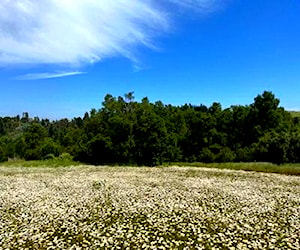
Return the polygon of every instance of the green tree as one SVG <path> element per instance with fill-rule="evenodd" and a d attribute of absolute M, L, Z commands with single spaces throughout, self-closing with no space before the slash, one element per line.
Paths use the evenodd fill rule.
<path fill-rule="evenodd" d="M 137 121 L 134 127 L 133 133 L 134 137 L 135 145 L 135 161 L 140 165 L 154 166 L 163 162 L 167 154 L 167 131 L 164 120 L 160 116 L 156 114 L 154 110 L 154 106 L 149 102 L 147 98 L 144 98 L 142 102 L 139 106 L 137 110 Z"/>
<path fill-rule="evenodd" d="M 23 140 L 19 141 L 22 143 L 24 142 L 24 155 L 23 155 L 26 160 L 34 160 L 41 159 L 40 149 L 42 145 L 44 140 L 47 136 L 47 131 L 43 126 L 38 123 L 32 123 L 23 135 L 24 141 Z"/>
<path fill-rule="evenodd" d="M 276 128 L 279 124 L 280 120 L 278 112 L 278 106 L 280 102 L 279 99 L 275 98 L 275 95 L 271 92 L 265 91 L 262 95 L 258 95 L 254 100 L 254 103 L 250 105 L 251 108 L 250 113 L 250 120 L 251 124 L 253 127 L 252 132 L 258 137 L 264 133 L 264 132 L 269 131 Z"/>
<path fill-rule="evenodd" d="M 8 160 L 8 159 L 5 148 L 4 147 L 0 142 L 0 162 L 3 162 Z"/>
<path fill-rule="evenodd" d="M 43 158 L 47 158 L 50 155 L 52 155 L 56 157 L 61 153 L 61 146 L 54 142 L 52 138 L 46 138 L 41 142 L 40 151 L 40 158 L 45 159 Z"/>
<path fill-rule="evenodd" d="M 258 143 L 255 145 L 256 151 L 255 149 L 255 154 L 256 160 L 261 161 L 272 162 L 277 164 L 281 164 L 287 162 L 288 162 L 288 153 L 290 142 L 290 138 L 289 134 L 284 132 L 278 133 L 276 131 L 272 130 L 272 131 L 266 133 L 260 138 Z"/>

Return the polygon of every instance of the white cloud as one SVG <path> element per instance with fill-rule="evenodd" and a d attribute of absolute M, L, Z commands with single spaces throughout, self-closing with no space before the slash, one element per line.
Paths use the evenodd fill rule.
<path fill-rule="evenodd" d="M 185 7 L 194 8 L 197 10 L 210 11 L 212 10 L 219 4 L 220 0 L 182 0 L 168 0 L 172 3 Z"/>
<path fill-rule="evenodd" d="M 22 75 L 16 78 L 19 80 L 30 80 L 45 79 L 58 78 L 62 77 L 71 76 L 82 74 L 85 74 L 85 72 L 73 71 L 75 72 L 67 72 L 51 73 L 47 72 L 41 73 L 33 73 Z"/>
<path fill-rule="evenodd" d="M 0 9 L 0 65 L 31 64 L 65 64 L 78 65 L 96 62 L 103 58 L 115 56 L 123 56 L 135 61 L 134 48 L 138 45 L 153 47 L 153 38 L 161 32 L 167 32 L 170 27 L 170 18 L 166 6 L 171 3 L 181 7 L 195 8 L 207 11 L 211 9 L 217 0 L 1 0 Z"/>

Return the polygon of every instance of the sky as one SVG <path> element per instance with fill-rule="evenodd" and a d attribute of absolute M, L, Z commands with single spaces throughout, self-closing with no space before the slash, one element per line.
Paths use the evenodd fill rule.
<path fill-rule="evenodd" d="M 161 100 L 164 104 L 181 105 L 188 103 L 195 105 L 203 104 L 209 106 L 214 102 L 219 102 L 224 109 L 234 105 L 250 105 L 256 96 L 266 90 L 271 91 L 280 99 L 280 105 L 289 110 L 300 110 L 300 0 L 129 0 L 0 0 L 0 116 L 15 116 L 27 111 L 31 117 L 55 119 L 81 117 L 93 108 L 99 109 L 105 95 L 122 96 L 126 93 L 134 91 L 135 100 L 139 101 L 145 96 L 152 102 Z"/>

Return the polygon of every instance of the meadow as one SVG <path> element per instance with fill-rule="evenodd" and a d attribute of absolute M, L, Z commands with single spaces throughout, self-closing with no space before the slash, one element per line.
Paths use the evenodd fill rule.
<path fill-rule="evenodd" d="M 85 166 L 63 167 L 41 167 L 1 166 L 0 171 L 0 249 L 300 249 L 300 177 L 287 175 L 212 168 L 180 167 L 105 167 Z"/>
<path fill-rule="evenodd" d="M 289 113 L 290 113 L 292 117 L 296 117 L 300 118 L 300 111 L 289 111 Z"/>

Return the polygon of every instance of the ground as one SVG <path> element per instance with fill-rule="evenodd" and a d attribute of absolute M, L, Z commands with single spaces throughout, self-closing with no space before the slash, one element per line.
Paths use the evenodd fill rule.
<path fill-rule="evenodd" d="M 299 237 L 300 221 L 300 177 L 276 174 L 191 167 L 165 167 L 153 168 L 76 166 L 76 167 L 7 167 L 0 167 L 0 249 L 136 249 L 210 249 L 214 248 L 219 249 L 279 249 L 300 249 Z"/>

